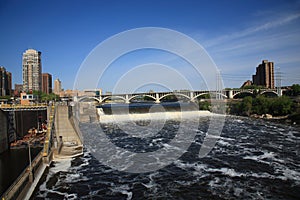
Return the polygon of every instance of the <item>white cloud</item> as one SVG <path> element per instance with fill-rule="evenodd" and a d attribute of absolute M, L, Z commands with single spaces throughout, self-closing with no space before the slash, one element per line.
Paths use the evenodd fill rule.
<path fill-rule="evenodd" d="M 207 48 L 207 50 L 218 66 L 224 72 L 232 75 L 233 78 L 224 77 L 224 83 L 226 87 L 239 87 L 243 82 L 244 77 L 241 77 L 237 74 L 249 74 L 250 80 L 256 66 L 260 63 L 262 59 L 267 59 L 275 62 L 275 66 L 280 66 L 282 70 L 287 74 L 293 73 L 300 74 L 300 68 L 295 66 L 300 66 L 300 59 L 299 55 L 300 47 L 300 28 L 299 23 L 300 13 L 295 14 L 287 14 L 278 18 L 251 27 L 240 31 L 226 34 L 216 38 L 211 38 L 202 45 Z M 285 85 L 291 84 L 290 82 L 286 82 Z M 265 18 L 269 17 L 270 16 L 265 16 Z"/>
<path fill-rule="evenodd" d="M 256 26 L 254 26 L 244 30 L 230 34 L 224 35 L 217 38 L 215 38 L 204 43 L 204 46 L 207 48 L 213 47 L 217 45 L 217 46 L 225 42 L 227 42 L 238 39 L 248 36 L 250 36 L 254 34 L 262 31 L 266 31 L 270 29 L 282 26 L 300 18 L 300 13 L 296 13 L 298 14 L 291 14 L 280 18 L 275 20 L 270 21 L 266 23 Z"/>

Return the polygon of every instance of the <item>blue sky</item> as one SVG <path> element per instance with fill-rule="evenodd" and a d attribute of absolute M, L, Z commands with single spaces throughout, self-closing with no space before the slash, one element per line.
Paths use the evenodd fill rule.
<path fill-rule="evenodd" d="M 42 62 L 43 72 L 47 72 L 53 75 L 53 79 L 59 78 L 62 82 L 64 89 L 72 89 L 76 75 L 82 63 L 89 54 L 97 45 L 115 34 L 131 29 L 145 27 L 161 27 L 176 30 L 192 38 L 202 45 L 221 71 L 225 87 L 240 87 L 245 80 L 251 79 L 251 75 L 255 72 L 255 67 L 264 59 L 275 62 L 275 70 L 279 67 L 283 77 L 282 86 L 300 82 L 300 1 L 292 0 L 263 0 L 257 1 L 247 0 L 193 1 L 156 0 L 132 1 L 97 0 L 45 1 L 0 0 L 0 65 L 5 67 L 9 71 L 13 73 L 13 83 L 22 83 L 22 53 L 30 47 L 42 52 Z M 159 51 L 146 51 L 130 55 L 125 59 L 121 58 L 108 72 L 107 76 L 99 86 L 105 91 L 111 91 L 119 77 L 132 67 L 149 62 L 171 63 L 178 67 L 182 62 L 175 63 L 162 61 L 173 56 Z M 190 73 L 186 70 L 187 79 Z"/>

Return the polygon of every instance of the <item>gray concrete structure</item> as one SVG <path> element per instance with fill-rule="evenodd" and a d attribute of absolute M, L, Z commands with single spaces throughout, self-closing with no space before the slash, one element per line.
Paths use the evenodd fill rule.
<path fill-rule="evenodd" d="M 59 159 L 71 157 L 82 155 L 83 151 L 83 146 L 81 138 L 81 134 L 79 129 L 73 122 L 73 116 L 72 112 L 71 107 L 70 107 L 66 105 L 58 105 L 56 110 L 55 117 L 55 130 L 56 136 L 58 139 L 58 149 L 57 153 L 54 154 L 54 159 L 57 158 Z"/>
<path fill-rule="evenodd" d="M 0 110 L 0 128 L 1 126 L 0 131 L 0 153 L 1 153 L 7 150 L 8 148 L 8 141 L 7 134 L 8 136 L 7 131 L 8 131 L 7 126 L 7 117 L 4 112 Z"/>

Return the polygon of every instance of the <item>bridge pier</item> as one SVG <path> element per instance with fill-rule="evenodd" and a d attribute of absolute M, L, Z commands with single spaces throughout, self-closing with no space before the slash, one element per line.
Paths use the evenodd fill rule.
<path fill-rule="evenodd" d="M 125 96 L 125 103 L 128 104 L 130 103 L 129 99 L 129 95 L 127 93 Z"/>
<path fill-rule="evenodd" d="M 191 102 L 195 102 L 194 96 L 194 92 L 192 91 L 190 91 L 190 100 Z"/>
<path fill-rule="evenodd" d="M 282 89 L 280 88 L 278 88 L 277 92 L 279 97 L 281 97 L 283 94 Z"/>
<path fill-rule="evenodd" d="M 233 99 L 233 92 L 234 91 L 230 90 L 228 92 L 228 97 L 229 99 Z"/>
<path fill-rule="evenodd" d="M 160 103 L 159 96 L 158 92 L 157 94 L 156 92 L 156 99 L 155 103 Z"/>

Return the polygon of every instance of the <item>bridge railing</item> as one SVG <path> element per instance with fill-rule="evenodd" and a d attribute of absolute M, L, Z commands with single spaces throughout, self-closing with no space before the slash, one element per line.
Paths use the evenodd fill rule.
<path fill-rule="evenodd" d="M 45 103 L 37 103 L 35 104 L 26 105 L 18 104 L 0 104 L 0 107 L 3 108 L 21 108 L 36 107 L 47 107 L 47 104 Z"/>

